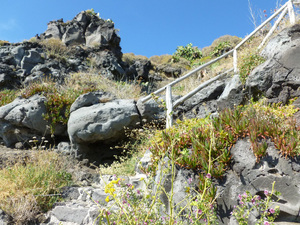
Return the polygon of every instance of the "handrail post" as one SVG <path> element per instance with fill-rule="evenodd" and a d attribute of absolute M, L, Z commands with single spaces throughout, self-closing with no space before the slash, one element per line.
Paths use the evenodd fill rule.
<path fill-rule="evenodd" d="M 292 0 L 289 0 L 288 5 L 288 9 L 290 21 L 291 24 L 294 25 L 296 21 L 295 14 L 293 6 L 293 4 Z"/>
<path fill-rule="evenodd" d="M 172 94 L 172 89 L 171 85 L 168 85 L 166 88 L 166 106 L 167 110 L 166 121 L 166 128 L 168 128 L 172 127 L 173 123 L 173 111 Z"/>
<path fill-rule="evenodd" d="M 233 60 L 234 74 L 236 74 L 238 70 L 237 67 L 237 49 L 234 49 L 233 56 Z"/>

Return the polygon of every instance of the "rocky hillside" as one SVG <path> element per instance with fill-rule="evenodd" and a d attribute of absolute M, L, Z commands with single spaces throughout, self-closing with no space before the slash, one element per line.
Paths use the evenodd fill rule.
<path fill-rule="evenodd" d="M 55 143 L 57 151 L 80 159 L 87 158 L 93 161 L 105 162 L 117 153 L 110 148 L 125 138 L 125 128 L 131 130 L 139 128 L 144 124 L 156 120 L 164 120 L 165 116 L 164 110 L 153 100 L 143 104 L 139 99 L 122 98 L 98 88 L 96 80 L 103 81 L 108 78 L 117 82 L 134 81 L 147 82 L 151 79 L 157 81 L 162 79 L 161 73 L 179 76 L 186 70 L 168 63 L 169 68 L 156 65 L 150 60 L 144 58 L 136 60 L 122 57 L 119 38 L 112 22 L 101 19 L 92 10 L 79 13 L 72 21 L 66 23 L 61 20 L 49 22 L 47 31 L 27 42 L 12 44 L 5 44 L 0 47 L 0 75 L 2 95 L 1 101 L 6 103 L 0 107 L 0 137 L 4 145 L 15 148 L 25 149 L 33 137 L 40 144 L 45 137 Z M 261 54 L 267 60 L 251 72 L 245 83 L 241 82 L 240 75 L 228 76 L 203 89 L 174 112 L 176 118 L 201 118 L 211 115 L 218 117 L 223 110 L 248 103 L 251 98 L 258 99 L 264 96 L 267 103 L 277 103 L 285 105 L 293 98 L 293 106 L 299 108 L 300 64 L 300 25 L 298 24 L 284 30 L 270 41 Z M 290 222 L 299 222 L 299 152 L 298 148 L 299 112 L 292 117 L 296 120 L 295 126 L 295 137 L 292 142 L 297 144 L 292 150 L 298 152 L 292 157 L 287 153 L 282 157 L 283 150 L 278 148 L 275 139 L 268 137 L 265 154 L 259 160 L 253 149 L 253 143 L 249 141 L 248 133 L 243 133 L 228 149 L 231 159 L 223 178 L 213 178 L 219 194 L 216 200 L 216 208 L 219 224 L 237 224 L 230 214 L 238 201 L 239 195 L 247 190 L 252 194 L 264 197 L 262 193 L 276 181 L 276 190 L 282 193 L 279 202 L 281 213 L 277 221 L 286 224 Z M 104 181 L 107 183 L 116 178 L 110 176 L 100 177 L 86 173 L 82 175 L 81 180 L 86 181 L 82 187 L 66 187 L 62 195 L 66 202 L 56 204 L 51 211 L 39 218 L 34 220 L 36 224 L 93 224 L 99 214 L 99 203 L 102 209 L 106 207 L 107 192 L 104 191 Z M 176 185 L 174 202 L 179 203 L 186 193 L 186 183 L 190 183 L 189 179 L 199 182 L 199 174 L 184 167 L 177 167 L 174 181 Z M 139 168 L 135 177 L 126 177 L 128 183 L 142 189 L 140 178 L 148 179 Z M 10 224 L 12 218 L 0 209 L 0 224 Z M 145 166 L 149 165 L 153 152 L 147 152 L 140 162 Z M 17 93 L 16 98 L 6 102 L 9 93 Z M 74 72 L 80 74 L 76 78 L 70 81 Z M 77 86 L 85 88 L 77 92 Z M 69 82 L 71 89 L 64 85 Z M 10 92 L 18 89 L 22 92 Z M 288 134 L 287 130 L 281 138 Z M 256 220 L 255 213 L 252 222 Z M 169 180 L 165 187 L 169 187 Z M 166 205 L 167 201 L 162 200 Z M 52 81 L 47 83 L 47 79 Z"/>

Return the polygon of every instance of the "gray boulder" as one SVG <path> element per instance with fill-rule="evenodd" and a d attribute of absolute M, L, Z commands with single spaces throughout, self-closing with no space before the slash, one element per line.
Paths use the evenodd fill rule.
<path fill-rule="evenodd" d="M 11 147 L 20 142 L 24 144 L 26 143 L 34 137 L 40 139 L 44 136 L 50 135 L 49 122 L 44 119 L 43 115 L 47 113 L 45 105 L 46 97 L 38 95 L 35 95 L 27 99 L 24 99 L 19 97 L 12 102 L 4 106 L 0 107 L 0 136 L 3 140 L 5 145 Z M 65 128 L 58 126 L 54 134 L 57 135 L 65 135 L 66 127 Z"/>
<path fill-rule="evenodd" d="M 7 225 L 12 224 L 10 216 L 8 216 L 5 212 L 0 209 L 0 225 Z"/>
<path fill-rule="evenodd" d="M 47 122 L 43 118 L 43 114 L 46 113 L 46 109 L 44 103 L 46 99 L 43 97 L 36 95 L 28 99 L 17 98 L 11 103 L 4 106 L 0 107 L 0 136 L 3 140 L 6 146 L 12 146 L 20 141 L 24 143 L 31 139 L 35 136 L 41 137 L 45 133 L 47 133 Z"/>
<path fill-rule="evenodd" d="M 189 99 L 185 101 L 182 105 L 178 106 L 175 113 L 180 118 L 184 117 L 185 118 L 190 119 L 188 118 L 201 117 L 201 118 L 205 117 L 211 113 L 213 113 L 217 111 L 217 104 L 215 101 L 220 97 L 223 92 L 226 85 L 225 81 L 223 80 L 219 80 L 215 82 L 199 91 L 199 92 Z"/>
<path fill-rule="evenodd" d="M 21 46 L 17 46 L 12 49 L 11 52 L 15 60 L 16 65 L 20 67 L 21 67 L 21 62 L 23 58 L 25 55 L 25 50 L 24 46 L 20 45 Z"/>
<path fill-rule="evenodd" d="M 140 122 L 140 117 L 135 104 L 134 100 L 117 100 L 101 103 L 96 104 L 89 106 L 79 108 L 71 113 L 68 123 L 68 131 L 69 137 L 71 141 L 75 148 L 79 150 L 79 152 L 86 151 L 91 151 L 89 150 L 84 150 L 83 148 L 92 143 L 103 142 L 107 143 L 116 142 L 124 138 L 125 136 L 124 128 L 127 127 L 131 128 L 136 127 L 138 122 Z"/>
<path fill-rule="evenodd" d="M 88 107 L 99 103 L 103 103 L 108 102 L 116 98 L 112 95 L 112 94 L 104 92 L 98 91 L 96 92 L 92 92 L 79 96 L 71 106 L 70 111 L 71 113 L 76 110 L 83 107 Z"/>
<path fill-rule="evenodd" d="M 12 67 L 5 64 L 0 63 L 0 89 L 10 89 L 14 87 L 14 85 L 18 85 L 19 84 L 19 80 L 18 80 L 15 72 L 14 72 Z"/>

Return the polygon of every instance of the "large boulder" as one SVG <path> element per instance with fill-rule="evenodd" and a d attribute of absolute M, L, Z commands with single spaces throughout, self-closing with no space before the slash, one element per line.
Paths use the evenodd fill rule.
<path fill-rule="evenodd" d="M 0 136 L 6 146 L 13 147 L 17 143 L 23 144 L 28 144 L 28 141 L 33 139 L 33 137 L 40 139 L 45 136 L 50 135 L 49 122 L 44 119 L 44 116 L 47 112 L 45 104 L 46 98 L 43 96 L 35 95 L 27 99 L 24 99 L 19 97 L 12 102 L 4 106 L 0 107 Z M 60 127 L 59 125 L 54 134 L 57 135 L 65 135 L 66 127 Z"/>
<path fill-rule="evenodd" d="M 135 128 L 140 121 L 140 117 L 135 104 L 134 100 L 124 100 L 118 99 L 106 102 L 100 102 L 89 106 L 85 106 L 77 109 L 71 113 L 68 123 L 68 131 L 69 137 L 73 146 L 80 154 L 84 154 L 93 150 L 88 148 L 88 144 L 99 143 L 111 143 L 119 141 L 125 138 L 125 128 Z M 78 107 L 71 106 L 73 109 Z M 75 102 L 74 104 L 79 105 Z"/>
<path fill-rule="evenodd" d="M 266 62 L 255 68 L 249 76 L 246 82 L 246 89 L 250 91 L 255 96 L 263 94 L 268 98 L 270 103 L 274 103 L 281 102 L 286 103 L 291 98 L 300 96 L 298 89 L 300 85 L 300 66 L 299 62 L 300 54 L 300 25 L 298 24 L 286 29 L 270 41 L 262 53 L 267 59 Z"/>

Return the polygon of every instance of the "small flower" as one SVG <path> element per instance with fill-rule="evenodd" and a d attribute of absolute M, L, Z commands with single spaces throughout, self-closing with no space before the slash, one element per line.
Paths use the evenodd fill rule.
<path fill-rule="evenodd" d="M 270 208 L 269 211 L 271 214 L 275 213 L 275 210 L 272 208 Z"/>
<path fill-rule="evenodd" d="M 211 174 L 209 172 L 206 176 L 206 178 L 211 179 Z"/>
<path fill-rule="evenodd" d="M 264 221 L 264 225 L 269 225 L 271 224 L 267 221 Z"/>
<path fill-rule="evenodd" d="M 137 191 L 138 196 L 139 195 L 141 194 L 141 193 L 139 189 Z"/>
<path fill-rule="evenodd" d="M 193 179 L 191 178 L 189 178 L 188 181 L 189 184 L 191 184 Z"/>
<path fill-rule="evenodd" d="M 111 201 L 110 200 L 108 195 L 105 200 L 107 202 Z"/>
<path fill-rule="evenodd" d="M 186 188 L 185 192 L 188 193 L 190 193 L 190 187 L 186 187 Z"/>
<path fill-rule="evenodd" d="M 264 193 L 267 197 L 269 195 L 269 191 L 267 190 L 265 190 Z"/>

